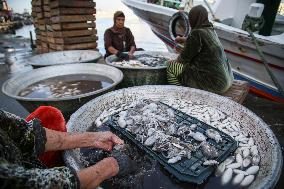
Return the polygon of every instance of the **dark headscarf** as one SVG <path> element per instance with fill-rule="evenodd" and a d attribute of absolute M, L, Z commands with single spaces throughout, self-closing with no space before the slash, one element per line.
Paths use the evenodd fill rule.
<path fill-rule="evenodd" d="M 193 7 L 190 11 L 188 16 L 190 24 L 190 25 L 192 29 L 199 28 L 203 25 L 209 25 L 210 23 L 208 19 L 208 13 L 206 9 L 202 5 L 198 5 L 198 6 Z"/>
<path fill-rule="evenodd" d="M 114 23 L 112 28 L 111 29 L 114 33 L 123 34 L 127 33 L 126 32 L 125 28 L 117 28 L 115 23 L 117 18 L 120 17 L 124 17 L 125 19 L 125 16 L 123 12 L 121 11 L 116 11 L 114 14 L 113 19 Z"/>

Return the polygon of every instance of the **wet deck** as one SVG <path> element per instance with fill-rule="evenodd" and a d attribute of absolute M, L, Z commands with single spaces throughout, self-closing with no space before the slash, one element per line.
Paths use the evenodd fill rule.
<path fill-rule="evenodd" d="M 26 39 L 8 36 L 0 36 L 0 84 L 1 85 L 9 78 L 15 74 L 32 69 L 32 67 L 27 64 L 24 59 L 32 54 L 30 47 L 30 42 Z M 250 93 L 242 104 L 256 114 L 266 122 L 270 127 L 278 139 L 283 152 L 284 148 L 284 104 L 273 102 L 256 96 Z M 0 108 L 15 114 L 22 117 L 26 117 L 29 113 L 16 101 L 6 96 L 0 90 Z M 275 188 L 281 188 L 284 184 L 284 168 L 282 168 L 282 173 L 280 178 Z M 5 58 L 1 58 L 4 53 Z M 4 64 L 5 60 L 9 63 Z M 100 60 L 101 63 L 103 60 Z"/>

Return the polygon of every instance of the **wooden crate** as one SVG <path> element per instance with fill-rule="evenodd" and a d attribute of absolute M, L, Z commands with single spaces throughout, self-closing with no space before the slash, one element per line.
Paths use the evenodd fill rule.
<path fill-rule="evenodd" d="M 91 0 L 31 0 L 32 8 L 32 13 L 34 17 L 35 22 L 34 23 L 36 36 L 37 52 L 42 53 L 61 50 L 86 49 L 97 49 L 97 41 L 98 37 L 96 35 L 97 33 L 95 20 L 96 8 L 95 10 L 96 3 Z"/>
<path fill-rule="evenodd" d="M 75 7 L 88 8 L 94 8 L 96 5 L 96 3 L 92 1 L 86 1 L 70 0 L 55 0 L 50 2 L 50 7 L 51 9 L 61 7 L 72 7 L 77 8 Z"/>
<path fill-rule="evenodd" d="M 51 13 L 49 12 L 44 12 L 44 17 L 46 18 L 50 18 L 51 17 Z"/>
<path fill-rule="evenodd" d="M 63 45 L 70 44 L 85 43 L 96 42 L 98 38 L 96 35 L 92 35 L 92 36 L 75 37 L 61 38 L 47 37 L 47 40 L 49 43 Z"/>
<path fill-rule="evenodd" d="M 47 32 L 47 36 L 50 37 L 61 38 L 59 37 L 63 38 L 70 37 L 82 36 L 86 36 L 93 35 L 97 33 L 96 30 L 73 30 L 69 31 L 61 31 Z"/>
<path fill-rule="evenodd" d="M 41 0 L 43 1 L 43 5 L 49 5 L 51 3 L 49 2 L 53 0 Z"/>
<path fill-rule="evenodd" d="M 52 9 L 50 10 L 51 14 L 51 16 L 66 15 L 91 15 L 96 14 L 96 9 L 94 8 L 55 8 L 57 9 Z"/>
<path fill-rule="evenodd" d="M 51 10 L 49 6 L 50 5 L 44 5 L 43 7 L 43 11 L 47 11 L 50 12 Z"/>
<path fill-rule="evenodd" d="M 96 23 L 89 23 L 83 22 L 81 23 L 62 23 L 52 24 L 52 28 L 54 31 L 58 31 L 61 30 L 59 31 L 70 30 L 76 30 L 83 29 L 92 28 L 96 28 Z"/>
<path fill-rule="evenodd" d="M 43 5 L 43 1 L 41 0 L 34 0 L 31 2 L 32 6 L 39 6 Z"/>
<path fill-rule="evenodd" d="M 41 31 L 46 31 L 46 25 L 44 24 L 39 24 L 37 28 Z"/>
<path fill-rule="evenodd" d="M 83 49 L 81 50 L 86 49 L 93 49 L 97 48 L 97 43 L 95 42 L 91 42 L 93 43 L 84 43 L 76 44 L 62 45 L 54 44 L 50 43 L 49 45 L 50 49 L 57 50 L 78 50 Z"/>
<path fill-rule="evenodd" d="M 47 48 L 48 49 L 49 48 L 49 44 L 46 42 L 41 42 L 42 49 L 43 48 Z"/>
<path fill-rule="evenodd" d="M 62 15 L 58 16 L 51 17 L 51 22 L 54 23 L 67 23 L 80 22 L 95 21 L 96 19 L 94 15 L 63 15 L 61 16 Z"/>
<path fill-rule="evenodd" d="M 48 18 L 44 18 L 40 19 L 37 19 L 38 24 L 51 24 L 51 20 Z"/>
<path fill-rule="evenodd" d="M 40 19 L 44 18 L 44 13 L 42 12 L 37 12 L 36 15 L 37 18 Z"/>

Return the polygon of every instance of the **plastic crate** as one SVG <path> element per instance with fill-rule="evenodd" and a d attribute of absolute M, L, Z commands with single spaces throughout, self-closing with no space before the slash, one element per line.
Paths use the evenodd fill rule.
<path fill-rule="evenodd" d="M 188 182 L 200 184 L 203 183 L 214 170 L 214 166 L 207 165 L 203 165 L 203 154 L 200 148 L 194 152 L 193 151 L 191 159 L 184 158 L 180 161 L 174 164 L 169 164 L 167 161 L 169 160 L 161 153 L 155 152 L 149 147 L 143 145 L 139 140 L 135 139 L 135 135 L 123 128 L 119 127 L 116 121 L 119 115 L 118 113 L 111 116 L 110 118 L 106 123 L 113 131 L 124 138 L 128 139 L 132 143 L 159 162 L 169 173 L 175 177 L 180 181 L 184 182 Z M 205 135 L 206 129 L 213 129 L 219 132 L 222 138 L 222 142 L 216 143 L 216 141 L 208 138 L 207 142 L 218 150 L 219 156 L 214 160 L 221 162 L 225 160 L 237 147 L 237 143 L 232 137 L 221 131 L 197 119 L 163 103 L 159 102 L 158 105 L 161 106 L 165 106 L 172 109 L 174 111 L 176 124 L 188 125 L 197 124 L 197 131 L 202 133 Z M 188 137 L 186 143 L 201 143 L 188 136 Z"/>

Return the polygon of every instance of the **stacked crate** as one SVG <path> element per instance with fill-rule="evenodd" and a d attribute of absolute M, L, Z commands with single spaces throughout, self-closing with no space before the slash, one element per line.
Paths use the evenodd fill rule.
<path fill-rule="evenodd" d="M 36 41 L 37 51 L 38 53 L 42 53 L 49 52 L 47 40 L 46 35 L 46 26 L 50 21 L 50 19 L 44 17 L 44 6 L 48 6 L 49 1 L 43 0 L 32 0 L 32 15 L 34 18 L 34 22 L 36 37 Z"/>
<path fill-rule="evenodd" d="M 35 25 L 37 33 L 37 44 L 40 44 L 37 52 L 46 52 L 66 50 L 87 49 L 97 49 L 97 33 L 95 21 L 95 12 L 96 14 L 95 3 L 91 0 L 39 0 L 41 5 L 40 4 L 41 9 L 35 7 L 35 11 L 42 10 L 42 14 L 36 14 L 36 20 Z M 34 5 L 33 8 L 34 11 Z"/>

